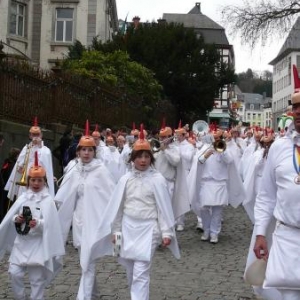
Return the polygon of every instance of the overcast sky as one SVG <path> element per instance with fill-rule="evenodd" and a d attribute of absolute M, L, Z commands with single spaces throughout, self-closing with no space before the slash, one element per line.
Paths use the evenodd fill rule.
<path fill-rule="evenodd" d="M 134 16 L 139 16 L 142 22 L 156 20 L 162 17 L 163 13 L 187 13 L 194 7 L 196 2 L 201 2 L 201 9 L 202 13 L 221 25 L 226 29 L 226 24 L 222 23 L 221 9 L 223 6 L 233 4 L 238 4 L 242 2 L 241 0 L 204 0 L 200 1 L 188 0 L 117 0 L 118 18 L 124 20 L 128 13 L 128 21 L 131 21 Z M 272 70 L 272 66 L 268 65 L 271 60 L 276 57 L 285 39 L 280 40 L 276 37 L 276 42 L 270 43 L 265 47 L 258 46 L 252 51 L 248 45 L 242 45 L 238 37 L 229 36 L 228 31 L 226 31 L 229 42 L 234 46 L 234 49 L 236 61 L 236 72 L 238 73 L 243 72 L 250 68 L 255 71 Z"/>

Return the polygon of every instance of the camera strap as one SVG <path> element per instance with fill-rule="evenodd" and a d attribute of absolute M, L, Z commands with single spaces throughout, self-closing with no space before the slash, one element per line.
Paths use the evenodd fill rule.
<path fill-rule="evenodd" d="M 22 224 L 18 223 L 15 223 L 15 227 L 18 234 L 23 235 L 27 235 L 29 233 L 30 229 L 30 228 L 29 224 L 32 219 L 32 214 L 29 206 L 23 206 L 23 212 L 22 214 L 25 219 L 25 225 L 23 229 L 22 228 Z"/>

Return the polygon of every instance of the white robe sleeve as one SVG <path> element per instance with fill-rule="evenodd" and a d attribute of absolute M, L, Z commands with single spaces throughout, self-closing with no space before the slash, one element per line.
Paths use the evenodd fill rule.
<path fill-rule="evenodd" d="M 274 209 L 276 205 L 276 197 L 277 191 L 275 175 L 275 170 L 276 166 L 275 163 L 276 151 L 276 147 L 271 147 L 268 156 L 265 166 L 262 179 L 260 190 L 257 196 L 254 209 L 255 219 L 255 226 L 257 235 L 265 235 L 269 224 L 272 218 Z"/>

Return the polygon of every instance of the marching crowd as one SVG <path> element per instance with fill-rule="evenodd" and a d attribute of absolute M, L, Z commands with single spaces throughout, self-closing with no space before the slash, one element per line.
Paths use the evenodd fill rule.
<path fill-rule="evenodd" d="M 18 300 L 26 300 L 24 276 L 28 272 L 31 289 L 30 297 L 34 300 L 44 300 L 44 288 L 50 284 L 62 267 L 65 245 L 71 230 L 73 245 L 78 251 L 82 271 L 76 300 L 100 299 L 96 281 L 96 260 L 106 255 L 115 255 L 126 270 L 131 300 L 149 300 L 150 269 L 153 256 L 158 247 L 169 248 L 176 258 L 180 258 L 179 246 L 176 237 L 176 231 L 185 231 L 185 214 L 192 210 L 197 216 L 197 228 L 203 232 L 200 238 L 203 242 L 218 243 L 222 225 L 223 207 L 229 204 L 235 207 L 243 205 L 254 227 L 246 267 L 245 278 L 250 278 L 248 273 L 257 260 L 265 262 L 264 281 L 254 286 L 254 292 L 265 299 L 274 300 L 300 300 L 300 203 L 299 199 L 300 185 L 300 93 L 296 92 L 292 98 L 292 108 L 293 122 L 283 130 L 275 133 L 271 128 L 262 129 L 256 126 L 242 131 L 240 125 L 225 131 L 212 124 L 200 121 L 201 130 L 197 130 L 197 121 L 192 130 L 180 124 L 174 131 L 163 122 L 157 135 L 150 135 L 141 125 L 138 131 L 134 125 L 129 135 L 121 131 L 115 134 L 108 130 L 102 135 L 97 125 L 92 134 L 87 120 L 84 134 L 76 133 L 71 144 L 71 130 L 67 131 L 62 140 L 59 158 L 62 166 L 63 176 L 57 180 L 53 174 L 52 155 L 58 156 L 43 143 L 41 130 L 36 119 L 29 132 L 30 142 L 21 151 L 15 148 L 11 150 L 10 159 L 4 162 L 1 172 L 1 184 L 4 188 L 1 195 L 0 260 L 9 252 L 9 270 L 14 298 Z"/>

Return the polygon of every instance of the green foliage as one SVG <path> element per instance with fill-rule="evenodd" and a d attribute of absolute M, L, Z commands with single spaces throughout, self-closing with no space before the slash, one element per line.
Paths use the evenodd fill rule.
<path fill-rule="evenodd" d="M 83 53 L 86 49 L 85 48 L 81 43 L 80 41 L 76 40 L 74 44 L 74 45 L 69 46 L 68 51 L 69 49 L 68 58 L 69 59 L 80 59 L 82 57 Z"/>
<path fill-rule="evenodd" d="M 137 106 L 141 110 L 141 114 L 151 114 L 155 108 L 160 99 L 162 87 L 154 78 L 153 72 L 135 61 L 131 61 L 128 54 L 123 51 L 118 50 L 110 53 L 104 53 L 100 51 L 92 50 L 83 50 L 79 59 L 73 58 L 71 60 L 71 53 L 69 53 L 69 58 L 64 61 L 63 68 L 73 73 L 83 77 L 98 80 L 101 85 L 116 90 L 122 94 L 124 99 L 128 101 L 134 101 L 130 106 Z"/>
<path fill-rule="evenodd" d="M 224 85 L 235 81 L 234 71 L 225 64 L 220 64 L 220 56 L 215 46 L 206 44 L 202 38 L 196 35 L 193 29 L 184 28 L 183 25 L 173 24 L 144 23 L 139 25 L 137 29 L 132 26 L 128 28 L 125 36 L 117 35 L 114 40 L 105 44 L 94 40 L 93 45 L 93 49 L 106 52 L 110 52 L 119 49 L 126 50 L 132 59 L 138 62 L 154 72 L 156 78 L 162 85 L 164 90 L 162 96 L 169 99 L 177 109 L 177 118 L 185 119 L 186 121 L 205 116 L 207 111 L 213 108 L 214 100 L 215 96 Z"/>

